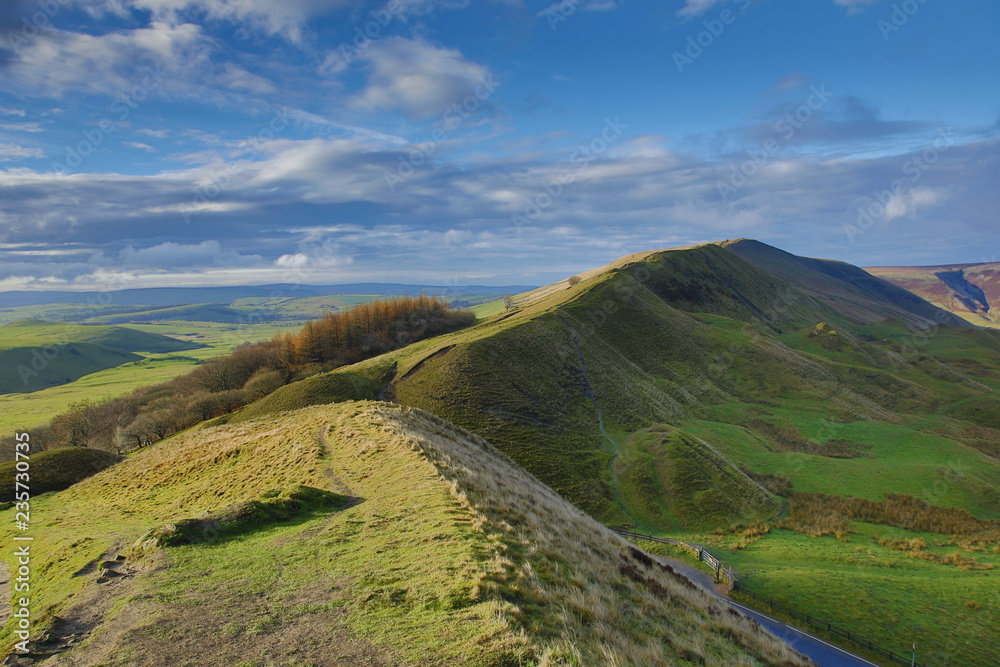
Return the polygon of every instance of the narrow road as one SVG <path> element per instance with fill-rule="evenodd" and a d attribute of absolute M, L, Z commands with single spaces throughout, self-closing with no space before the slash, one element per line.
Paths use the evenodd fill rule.
<path fill-rule="evenodd" d="M 724 600 L 729 604 L 745 615 L 751 617 L 777 637 L 788 644 L 795 650 L 811 659 L 815 663 L 821 667 L 878 667 L 878 665 L 811 635 L 730 600 Z"/>
<path fill-rule="evenodd" d="M 655 558 L 661 563 L 668 565 L 685 576 L 697 586 L 751 618 L 794 649 L 807 657 L 820 667 L 879 667 L 876 664 L 848 652 L 825 641 L 735 602 L 719 594 L 711 576 L 681 561 L 667 557 L 659 556 Z"/>

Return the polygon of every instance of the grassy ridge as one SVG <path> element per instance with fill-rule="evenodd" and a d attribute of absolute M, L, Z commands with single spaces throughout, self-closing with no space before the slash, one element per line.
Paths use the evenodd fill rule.
<path fill-rule="evenodd" d="M 36 628 L 59 616 L 56 629 L 75 622 L 90 623 L 91 638 L 65 655 L 77 664 L 151 665 L 167 654 L 175 665 L 333 664 L 347 656 L 372 664 L 481 666 L 598 664 L 637 665 L 806 665 L 783 645 L 649 562 L 482 441 L 433 416 L 395 406 L 347 403 L 315 407 L 247 423 L 201 430 L 168 439 L 61 493 L 34 499 L 33 514 L 48 524 L 32 545 L 36 566 L 47 575 L 34 595 Z M 192 545 L 151 545 L 150 529 L 210 515 L 234 504 L 270 498 L 287 485 L 303 485 L 355 498 L 347 507 L 260 523 L 237 534 L 206 534 Z M 138 539 L 144 549 L 130 551 L 125 566 L 100 565 Z M 100 567 L 120 568 L 126 576 L 100 575 Z M 0 636 L 9 643 L 9 625 Z"/>
<path fill-rule="evenodd" d="M 672 500 L 696 496 L 704 470 L 679 489 L 670 487 L 671 451 L 649 451 L 643 443 L 654 423 L 697 438 L 714 447 L 723 460 L 781 488 L 879 500 L 889 493 L 915 496 L 932 505 L 965 509 L 981 519 L 1000 519 L 1000 430 L 992 428 L 993 397 L 1000 388 L 1000 336 L 988 331 L 932 327 L 915 330 L 900 320 L 872 321 L 881 297 L 865 283 L 845 285 L 831 300 L 811 296 L 716 246 L 645 255 L 588 275 L 578 286 L 556 285 L 518 298 L 518 308 L 462 334 L 444 337 L 390 355 L 398 370 L 386 393 L 404 404 L 422 407 L 484 436 L 568 499 L 604 522 L 637 524 L 656 533 L 707 538 L 704 530 L 766 517 L 766 513 Z M 802 538 L 832 542 L 832 558 L 803 559 L 802 578 L 812 578 L 805 590 L 830 587 L 825 604 L 842 604 L 847 615 L 856 598 L 874 594 L 864 581 L 877 581 L 888 589 L 866 613 L 890 615 L 899 631 L 918 634 L 930 617 L 912 607 L 905 568 L 867 570 L 867 560 L 857 558 L 852 565 L 874 578 L 858 577 L 854 587 L 837 574 L 837 560 L 851 557 L 834 538 Z M 963 605 L 963 571 L 950 565 L 921 561 L 924 593 L 944 581 L 936 593 L 947 610 Z M 762 550 L 744 564 L 753 577 L 774 576 L 765 593 L 789 589 L 780 550 Z M 972 645 L 980 627 L 950 614 L 933 618 L 940 630 L 927 639 Z M 828 284 L 847 268 L 796 264 L 803 272 L 821 273 Z M 936 311 L 924 308 L 904 315 L 911 322 L 926 322 Z M 887 643 L 890 625 L 871 623 L 873 638 Z M 969 578 L 970 592 L 982 585 Z"/>

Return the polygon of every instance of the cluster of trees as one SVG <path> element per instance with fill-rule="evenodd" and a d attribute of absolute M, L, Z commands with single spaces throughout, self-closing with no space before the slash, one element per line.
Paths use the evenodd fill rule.
<path fill-rule="evenodd" d="M 287 362 L 291 365 L 322 364 L 346 365 L 388 351 L 402 347 L 411 342 L 469 326 L 475 322 L 475 316 L 472 312 L 454 310 L 440 297 L 418 296 L 385 301 L 381 300 L 359 305 L 343 313 L 328 313 L 318 320 L 308 322 L 297 335 L 287 334 L 280 342 Z"/>
<path fill-rule="evenodd" d="M 205 362 L 186 375 L 165 383 L 138 389 L 128 395 L 98 403 L 88 401 L 76 402 L 46 425 L 29 430 L 33 451 L 70 446 L 92 447 L 122 453 L 143 447 L 202 421 L 226 414 L 267 395 L 286 384 L 309 375 L 366 359 L 422 339 L 462 328 L 476 322 L 472 312 L 452 310 L 441 298 L 421 296 L 374 302 L 360 305 L 344 313 L 330 313 L 318 320 L 311 321 L 297 334 L 290 334 L 257 344 L 246 343 L 228 355 Z M 13 458 L 13 437 L 0 439 L 0 458 Z"/>

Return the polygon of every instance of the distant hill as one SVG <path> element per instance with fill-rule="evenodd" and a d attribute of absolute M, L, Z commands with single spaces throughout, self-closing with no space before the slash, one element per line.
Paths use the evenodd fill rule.
<path fill-rule="evenodd" d="M 163 353 L 201 348 L 202 345 L 177 340 L 169 337 L 122 327 L 79 325 L 27 319 L 0 327 L 0 364 L 7 372 L 0 376 L 0 393 L 26 393 L 71 382 L 85 375 L 142 359 L 136 352 Z"/>
<path fill-rule="evenodd" d="M 929 303 L 922 297 L 847 263 L 830 260 L 800 257 L 754 240 L 741 239 L 720 244 L 756 266 L 790 283 L 803 293 L 818 299 L 859 323 L 871 324 L 894 318 L 913 326 L 924 328 L 940 324 L 959 326 L 965 324 L 960 318 Z"/>
<path fill-rule="evenodd" d="M 66 517 L 37 532 L 31 561 L 46 577 L 32 592 L 34 626 L 48 635 L 47 646 L 69 647 L 54 660 L 65 665 L 152 665 L 144 656 L 170 656 L 171 664 L 227 667 L 260 657 L 272 664 L 415 666 L 618 665 L 724 664 L 805 667 L 811 663 L 742 615 L 732 611 L 576 509 L 483 440 L 434 416 L 399 406 L 361 402 L 309 408 L 243 424 L 196 430 L 150 447 L 68 489 L 31 501 L 38 515 Z M 12 644 L 11 623 L 0 630 L 0 643 Z M 85 642 L 76 632 L 86 623 Z"/>
<path fill-rule="evenodd" d="M 388 283 L 355 283 L 339 285 L 318 285 L 284 284 L 249 286 L 157 288 L 129 289 L 104 292 L 48 291 L 16 291 L 0 292 L 0 308 L 49 304 L 95 304 L 173 306 L 213 303 L 218 304 L 229 304 L 240 298 L 295 298 L 321 296 L 333 294 L 402 295 L 416 295 L 422 293 L 458 298 L 471 294 L 506 294 L 519 293 L 533 288 L 526 286 L 490 286 L 472 285 L 466 286 L 412 285 Z"/>
<path fill-rule="evenodd" d="M 181 306 L 94 317 L 89 321 L 111 324 L 122 324 L 152 322 L 169 320 L 228 323 L 250 322 L 249 313 L 219 304 L 196 304 Z"/>
<path fill-rule="evenodd" d="M 970 323 L 980 326 L 1000 328 L 1000 263 L 989 263 L 946 265 L 919 267 L 868 267 L 866 271 L 895 284 L 932 303 L 957 315 Z"/>

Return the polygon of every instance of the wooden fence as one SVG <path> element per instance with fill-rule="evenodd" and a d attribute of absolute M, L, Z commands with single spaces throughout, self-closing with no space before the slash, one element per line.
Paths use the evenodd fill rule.
<path fill-rule="evenodd" d="M 709 566 L 715 574 L 715 580 L 726 585 L 728 590 L 732 591 L 738 587 L 738 582 L 731 568 L 710 553 L 703 546 L 677 539 L 660 537 L 644 534 L 618 527 L 609 527 L 612 531 L 628 539 L 649 541 L 676 546 L 686 551 Z"/>

